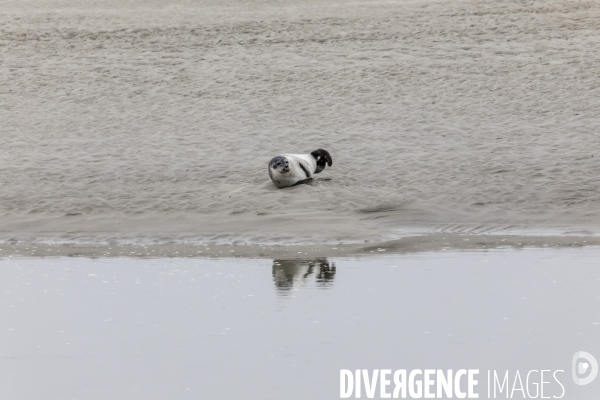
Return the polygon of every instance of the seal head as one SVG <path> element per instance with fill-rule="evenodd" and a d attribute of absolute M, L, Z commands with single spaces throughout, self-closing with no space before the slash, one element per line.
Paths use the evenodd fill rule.
<path fill-rule="evenodd" d="M 290 169 L 289 162 L 285 157 L 281 156 L 275 156 L 269 163 L 269 173 L 272 179 L 272 173 L 271 169 L 275 169 L 278 173 L 283 174 L 290 172 Z"/>

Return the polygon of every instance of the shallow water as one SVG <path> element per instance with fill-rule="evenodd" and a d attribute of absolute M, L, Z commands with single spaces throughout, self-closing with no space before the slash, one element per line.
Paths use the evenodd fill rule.
<path fill-rule="evenodd" d="M 600 247 L 573 249 L 501 249 L 489 251 L 449 251 L 356 258 L 326 258 L 295 260 L 252 259 L 68 258 L 3 258 L 0 262 L 0 386 L 5 399 L 330 399 L 339 398 L 339 369 L 479 369 L 480 398 L 486 398 L 486 371 L 564 370 L 558 376 L 565 389 L 565 399 L 597 399 L 600 392 L 600 378 L 586 386 L 575 386 L 571 378 L 571 356 L 582 349 L 600 357 Z M 560 395 L 560 388 L 549 383 L 546 395 Z"/>

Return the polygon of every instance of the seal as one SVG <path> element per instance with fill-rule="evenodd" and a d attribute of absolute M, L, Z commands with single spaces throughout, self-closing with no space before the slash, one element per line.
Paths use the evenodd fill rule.
<path fill-rule="evenodd" d="M 308 154 L 285 154 L 276 156 L 269 162 L 268 167 L 269 175 L 274 184 L 279 188 L 293 186 L 312 182 L 314 174 L 320 173 L 324 170 L 326 165 L 332 167 L 332 156 L 325 150 L 320 148 Z"/>

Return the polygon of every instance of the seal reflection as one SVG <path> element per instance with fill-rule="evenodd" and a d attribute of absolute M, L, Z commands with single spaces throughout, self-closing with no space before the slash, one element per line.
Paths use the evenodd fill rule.
<path fill-rule="evenodd" d="M 317 258 L 311 259 L 273 260 L 273 264 L 272 273 L 275 286 L 279 295 L 287 296 L 294 287 L 308 286 L 313 284 L 318 288 L 328 288 L 332 285 L 336 272 L 336 268 L 335 263 L 331 263 L 325 258 Z"/>

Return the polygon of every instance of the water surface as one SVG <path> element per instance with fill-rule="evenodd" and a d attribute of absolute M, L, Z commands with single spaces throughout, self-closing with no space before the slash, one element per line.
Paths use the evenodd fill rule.
<path fill-rule="evenodd" d="M 501 249 L 490 251 L 446 251 L 404 255 L 381 255 L 359 258 L 266 259 L 204 258 L 3 258 L 0 262 L 0 385 L 5 399 L 339 399 L 339 369 L 480 369 L 480 398 L 485 398 L 486 370 L 565 370 L 561 377 L 568 399 L 597 399 L 600 394 L 600 380 L 586 386 L 575 386 L 571 379 L 571 356 L 582 349 L 600 357 L 600 248 L 590 247 L 578 249 Z"/>

